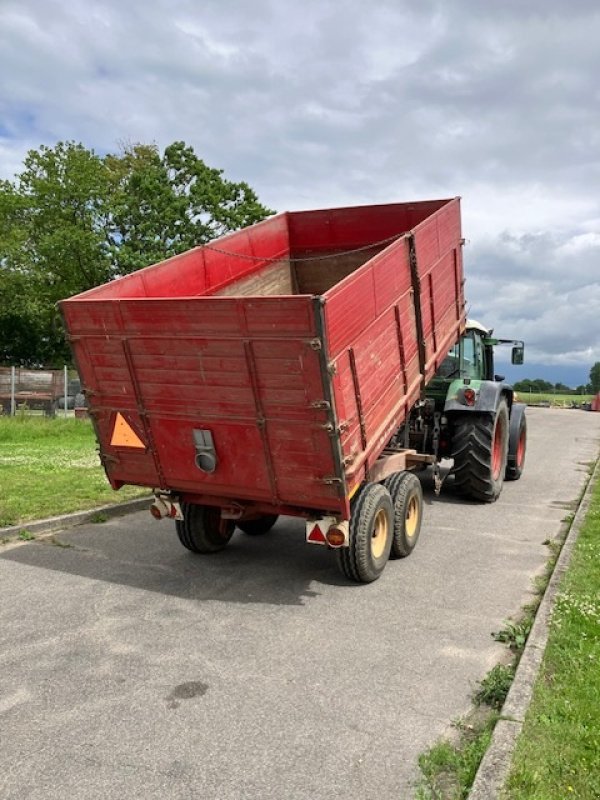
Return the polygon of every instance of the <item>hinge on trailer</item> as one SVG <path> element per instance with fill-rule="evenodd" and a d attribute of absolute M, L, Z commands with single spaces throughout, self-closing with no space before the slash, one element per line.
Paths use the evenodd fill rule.
<path fill-rule="evenodd" d="M 319 410 L 330 410 L 331 406 L 330 402 L 325 400 L 319 400 L 311 403 L 310 406 L 311 408 Z"/>
<path fill-rule="evenodd" d="M 101 464 L 104 465 L 107 463 L 112 463 L 116 464 L 120 463 L 120 459 L 116 456 L 111 454 L 105 453 L 99 450 L 98 453 Z"/>
<path fill-rule="evenodd" d="M 337 366 L 336 362 L 333 361 L 328 363 L 327 368 L 328 374 L 333 377 L 337 374 Z"/>
<path fill-rule="evenodd" d="M 311 348 L 316 351 L 320 351 L 322 348 L 322 340 L 319 338 L 315 338 L 311 340 L 308 343 Z"/>
<path fill-rule="evenodd" d="M 321 478 L 321 482 L 328 485 L 338 485 L 343 483 L 342 479 L 338 477 L 326 477 L 322 479 Z"/>

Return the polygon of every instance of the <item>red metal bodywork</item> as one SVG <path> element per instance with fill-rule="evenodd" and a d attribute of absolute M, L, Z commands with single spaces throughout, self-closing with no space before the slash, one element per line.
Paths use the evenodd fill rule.
<path fill-rule="evenodd" d="M 305 515 L 318 511 L 349 517 L 349 496 L 372 466 L 463 329 L 465 321 L 459 199 L 286 213 L 62 302 L 61 309 L 98 436 L 103 464 L 113 488 L 129 483 L 174 491 L 189 501 Z M 219 464 L 213 473 L 202 472 L 195 464 L 194 429 L 211 431 Z M 138 448 L 111 444 L 117 412 L 122 415 L 144 446 Z"/>

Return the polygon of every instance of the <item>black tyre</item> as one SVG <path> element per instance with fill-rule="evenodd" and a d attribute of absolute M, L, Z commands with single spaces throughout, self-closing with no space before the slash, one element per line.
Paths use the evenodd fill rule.
<path fill-rule="evenodd" d="M 452 444 L 453 448 L 455 486 L 464 495 L 480 502 L 493 502 L 498 498 L 502 489 L 507 462 L 509 419 L 506 401 L 502 399 L 499 403 L 495 414 L 466 414 L 456 419 Z"/>
<path fill-rule="evenodd" d="M 392 544 L 390 554 L 390 558 L 402 558 L 410 555 L 417 543 L 421 527 L 423 508 L 423 495 L 420 481 L 415 475 L 409 472 L 396 472 L 389 476 L 383 483 L 390 493 L 394 508 L 394 520 Z"/>
<path fill-rule="evenodd" d="M 509 435 L 508 456 L 505 477 L 506 480 L 518 480 L 522 475 L 524 468 L 527 444 L 527 425 L 525 413 L 525 406 L 520 404 L 513 404 L 509 428 Z"/>
<path fill-rule="evenodd" d="M 265 515 L 256 519 L 241 521 L 236 524 L 238 528 L 248 535 L 254 536 L 266 534 L 274 526 L 278 519 L 278 515 Z"/>
<path fill-rule="evenodd" d="M 181 507 L 184 519 L 176 521 L 177 534 L 182 545 L 194 553 L 208 554 L 220 551 L 227 545 L 234 531 L 235 526 L 233 522 L 228 520 L 222 521 L 220 509 L 216 507 L 205 506 L 182 502 Z"/>
<path fill-rule="evenodd" d="M 362 583 L 372 582 L 380 576 L 388 560 L 392 544 L 394 511 L 390 493 L 383 485 L 366 483 L 360 488 L 352 501 L 349 531 L 349 547 L 342 547 L 336 551 L 339 566 L 343 574 L 351 580 Z"/>

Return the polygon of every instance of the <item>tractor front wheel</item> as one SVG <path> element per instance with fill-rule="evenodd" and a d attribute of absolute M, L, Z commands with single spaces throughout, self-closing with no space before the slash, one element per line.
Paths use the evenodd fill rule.
<path fill-rule="evenodd" d="M 181 508 L 184 519 L 176 521 L 176 529 L 179 540 L 184 547 L 195 553 L 208 554 L 220 551 L 227 545 L 233 534 L 235 526 L 233 521 L 221 519 L 221 510 L 217 507 L 206 506 L 189 503 L 182 503 Z"/>
<path fill-rule="evenodd" d="M 461 415 L 455 420 L 454 433 L 452 442 L 454 463 L 455 487 L 464 495 L 480 502 L 494 502 L 500 495 L 503 485 L 507 462 L 509 423 L 508 409 L 506 401 L 501 399 L 494 414 L 484 414 L 472 413 Z"/>

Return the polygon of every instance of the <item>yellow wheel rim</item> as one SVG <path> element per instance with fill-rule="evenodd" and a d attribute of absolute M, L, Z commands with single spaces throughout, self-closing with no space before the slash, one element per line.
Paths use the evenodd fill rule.
<path fill-rule="evenodd" d="M 409 501 L 406 512 L 405 521 L 405 531 L 407 538 L 413 538 L 417 531 L 420 513 L 419 504 L 417 496 L 412 496 Z"/>
<path fill-rule="evenodd" d="M 389 523 L 388 516 L 385 509 L 380 509 L 377 513 L 375 518 L 371 541 L 371 551 L 373 558 L 378 559 L 384 553 L 389 534 Z"/>

